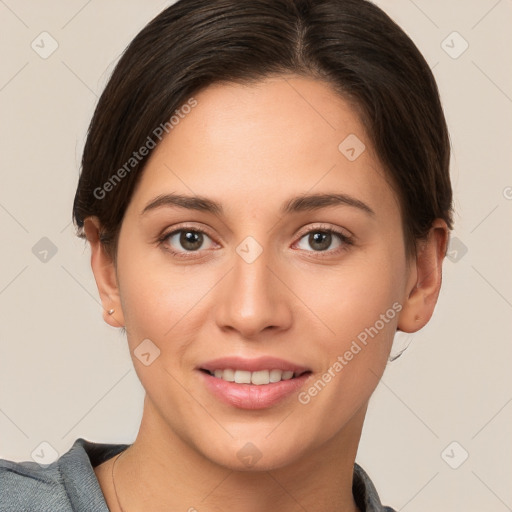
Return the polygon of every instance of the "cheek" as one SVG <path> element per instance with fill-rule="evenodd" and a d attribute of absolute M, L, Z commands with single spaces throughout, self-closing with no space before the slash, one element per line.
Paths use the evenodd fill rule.
<path fill-rule="evenodd" d="M 398 317 L 396 309 L 401 309 L 399 302 L 401 298 L 401 284 L 404 278 L 400 265 L 395 264 L 392 259 L 384 255 L 380 258 L 372 258 L 371 262 L 362 258 L 357 262 L 355 258 L 346 264 L 321 270 L 313 275 L 306 270 L 294 276 L 294 290 L 305 302 L 315 314 L 315 325 L 321 324 L 324 335 L 320 336 L 331 346 L 340 349 L 349 341 L 356 338 L 377 323 L 377 327 L 383 338 L 389 338 L 395 331 Z"/>
<path fill-rule="evenodd" d="M 197 326 L 201 323 L 197 316 L 201 314 L 201 298 L 214 283 L 210 283 L 207 275 L 203 273 L 201 279 L 167 265 L 146 265 L 143 259 L 130 256 L 119 264 L 121 277 L 120 284 L 127 339 L 135 369 L 140 381 L 154 404 L 171 404 L 175 407 L 188 397 L 174 376 L 182 369 L 184 358 L 197 330 Z M 147 367 L 139 355 L 145 352 L 150 352 L 150 360 Z M 151 344 L 146 343 L 147 339 L 151 340 Z M 165 415 L 164 407 L 160 412 Z"/>
<path fill-rule="evenodd" d="M 401 291 L 405 277 L 405 260 L 399 251 L 382 243 L 380 250 L 374 247 L 372 251 L 347 260 L 345 265 L 322 270 L 313 277 L 305 271 L 295 277 L 297 295 L 307 297 L 305 301 L 321 320 L 313 319 L 305 324 L 315 340 L 316 352 L 324 355 L 322 372 L 303 397 L 302 403 L 309 403 L 319 411 L 332 411 L 326 416 L 319 412 L 318 417 L 333 428 L 343 422 L 368 400 L 386 366 L 402 305 Z M 338 408 L 336 404 L 344 406 Z"/>
<path fill-rule="evenodd" d="M 309 289 L 308 304 L 322 320 L 322 325 L 317 321 L 304 323 L 315 341 L 315 353 L 323 355 L 323 367 L 299 397 L 299 401 L 314 419 L 309 427 L 311 435 L 320 428 L 325 436 L 334 435 L 370 398 L 386 366 L 401 308 L 397 284 L 400 275 L 383 259 L 379 262 L 375 259 L 372 265 L 350 265 L 315 280 L 307 280 L 310 286 L 303 286 L 301 294 Z"/>
<path fill-rule="evenodd" d="M 183 352 L 201 319 L 196 318 L 199 313 L 204 320 L 201 306 L 207 297 L 208 292 L 214 288 L 217 275 L 208 270 L 198 271 L 199 267 L 172 265 L 166 261 L 165 257 L 153 258 L 153 253 L 133 252 L 118 261 L 122 304 L 128 341 L 132 352 L 143 339 L 150 339 L 157 345 L 165 359 L 169 359 L 176 366 L 180 360 L 179 355 Z"/>
<path fill-rule="evenodd" d="M 143 273 L 138 272 L 127 273 L 128 278 L 124 280 L 122 289 L 123 299 L 123 307 L 128 331 L 135 334 L 162 340 L 173 332 L 197 300 L 199 289 L 192 283 L 184 282 L 183 277 L 170 273 L 166 275 L 157 273 L 155 269 Z"/>

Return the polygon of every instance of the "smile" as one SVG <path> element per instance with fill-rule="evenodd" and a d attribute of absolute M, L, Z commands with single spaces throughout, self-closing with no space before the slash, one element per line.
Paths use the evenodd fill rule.
<path fill-rule="evenodd" d="M 308 367 L 278 358 L 267 356 L 256 358 L 247 358 L 231 356 L 204 362 L 196 367 L 206 389 L 216 400 L 235 408 L 252 410 L 269 408 L 282 402 L 300 391 L 311 377 L 313 373 Z"/>
<path fill-rule="evenodd" d="M 204 371 L 217 378 L 229 382 L 234 382 L 238 384 L 242 384 L 265 385 L 295 378 L 306 372 L 285 371 L 278 369 L 262 370 L 251 372 L 251 371 L 235 369 L 217 369 L 212 372 L 205 370 Z"/>

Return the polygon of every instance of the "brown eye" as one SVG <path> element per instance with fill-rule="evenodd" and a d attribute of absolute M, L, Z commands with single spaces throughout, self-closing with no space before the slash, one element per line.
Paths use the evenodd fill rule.
<path fill-rule="evenodd" d="M 308 242 L 313 249 L 318 250 L 327 250 L 330 246 L 332 242 L 332 237 L 331 233 L 323 232 L 316 232 L 308 234 Z"/>
<path fill-rule="evenodd" d="M 209 236 L 198 230 L 182 229 L 173 232 L 166 236 L 165 239 L 166 243 L 170 246 L 173 251 L 180 252 L 186 251 L 187 252 L 194 252 L 204 248 L 203 246 L 206 240 L 212 242 Z"/>
<path fill-rule="evenodd" d="M 300 249 L 317 252 L 324 252 L 330 250 L 335 250 L 337 249 L 347 242 L 347 237 L 339 233 L 329 230 L 323 230 L 315 229 L 304 235 L 297 244 Z"/>

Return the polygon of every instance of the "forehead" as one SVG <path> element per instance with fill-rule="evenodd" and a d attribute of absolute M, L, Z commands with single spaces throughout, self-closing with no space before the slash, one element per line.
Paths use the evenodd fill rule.
<path fill-rule="evenodd" d="M 396 200 L 360 119 L 351 105 L 324 82 L 295 76 L 283 76 L 267 79 L 251 85 L 229 84 L 214 84 L 194 95 L 197 105 L 182 117 L 153 152 L 147 164 L 133 200 L 140 204 L 151 196 L 171 191 L 177 191 L 207 196 L 245 208 L 257 208 L 262 201 L 279 204 L 283 196 L 308 192 L 339 192 L 352 195 L 366 202 L 379 202 L 386 208 L 396 206 Z"/>

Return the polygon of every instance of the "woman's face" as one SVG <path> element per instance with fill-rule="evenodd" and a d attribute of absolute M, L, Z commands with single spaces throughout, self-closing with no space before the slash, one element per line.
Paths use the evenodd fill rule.
<path fill-rule="evenodd" d="M 385 367 L 402 308 L 414 280 L 414 262 L 407 262 L 399 205 L 356 112 L 327 85 L 321 82 L 294 76 L 268 79 L 256 85 L 213 85 L 194 96 L 197 104 L 153 151 L 124 217 L 118 243 L 117 276 L 121 310 L 115 316 L 122 315 L 135 368 L 147 394 L 144 420 L 161 439 L 176 436 L 210 461 L 233 468 L 246 468 L 256 461 L 258 468 L 278 468 L 340 441 L 353 440 L 356 447 L 367 403 Z"/>

